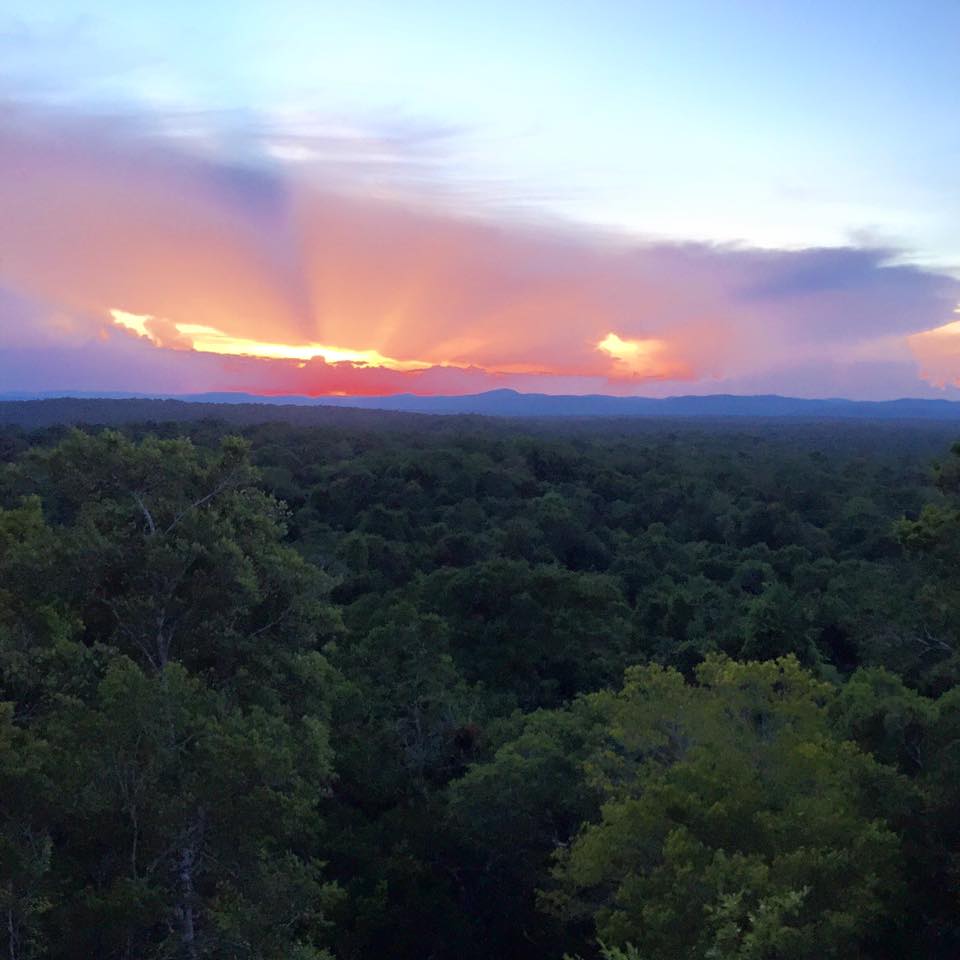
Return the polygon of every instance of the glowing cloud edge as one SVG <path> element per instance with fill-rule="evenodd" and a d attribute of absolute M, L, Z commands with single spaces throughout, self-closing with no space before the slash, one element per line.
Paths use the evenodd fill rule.
<path fill-rule="evenodd" d="M 108 311 L 114 325 L 148 340 L 158 348 L 200 352 L 222 356 L 249 357 L 268 360 L 295 361 L 302 365 L 318 358 L 331 365 L 341 363 L 404 372 L 417 372 L 440 366 L 464 370 L 478 365 L 454 361 L 432 361 L 389 357 L 374 349 L 353 349 L 312 342 L 295 344 L 264 341 L 234 336 L 213 326 L 170 321 L 151 314 L 142 314 L 111 307 Z M 624 339 L 612 331 L 593 345 L 597 352 L 607 355 L 615 364 L 611 375 L 651 379 L 659 377 L 657 363 L 669 346 L 664 339 Z M 552 371 L 520 364 L 503 363 L 488 367 L 478 367 L 490 373 L 551 375 Z"/>

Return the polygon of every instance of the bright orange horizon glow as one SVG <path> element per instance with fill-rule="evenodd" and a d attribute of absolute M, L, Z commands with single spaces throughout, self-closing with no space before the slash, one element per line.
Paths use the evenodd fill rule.
<path fill-rule="evenodd" d="M 328 363 L 349 363 L 401 371 L 425 370 L 435 364 L 420 360 L 402 360 L 386 356 L 373 349 L 358 350 L 315 343 L 287 344 L 236 337 L 214 327 L 199 324 L 179 323 L 160 319 L 148 314 L 137 314 L 113 308 L 108 311 L 116 324 L 150 340 L 155 346 L 231 356 L 244 356 L 278 360 L 296 360 L 304 362 L 318 358 Z"/>
<path fill-rule="evenodd" d="M 158 348 L 197 352 L 230 357 L 246 357 L 268 360 L 295 361 L 300 368 L 317 358 L 328 364 L 344 364 L 407 373 L 442 367 L 462 370 L 473 369 L 496 375 L 556 375 L 570 372 L 551 368 L 550 364 L 498 363 L 468 363 L 462 360 L 429 359 L 399 359 L 385 355 L 375 349 L 355 349 L 313 342 L 283 343 L 233 335 L 211 325 L 174 321 L 151 314 L 140 314 L 112 307 L 108 312 L 116 325 L 148 340 Z M 608 372 L 610 376 L 655 379 L 684 372 L 664 358 L 670 344 L 661 339 L 625 339 L 611 332 L 593 346 L 613 361 L 614 369 Z"/>

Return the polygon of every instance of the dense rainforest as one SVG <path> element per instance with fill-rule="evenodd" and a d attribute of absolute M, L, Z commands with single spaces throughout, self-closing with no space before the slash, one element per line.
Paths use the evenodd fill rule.
<path fill-rule="evenodd" d="M 960 465 L 950 424 L 625 421 L 531 422 L 325 413 L 323 423 L 231 421 L 0 428 L 0 944 L 10 960 L 257 958 L 273 960 L 563 960 L 778 960 L 954 958 L 960 955 Z"/>

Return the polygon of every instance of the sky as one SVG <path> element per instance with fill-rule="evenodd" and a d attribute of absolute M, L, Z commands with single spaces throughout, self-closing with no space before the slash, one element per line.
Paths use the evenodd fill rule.
<path fill-rule="evenodd" d="M 0 13 L 0 391 L 181 393 L 233 390 L 269 394 L 457 394 L 504 387 L 535 392 L 637 394 L 771 393 L 879 399 L 905 396 L 960 397 L 960 4 L 953 0 L 593 0 L 266 2 L 4 0 Z"/>

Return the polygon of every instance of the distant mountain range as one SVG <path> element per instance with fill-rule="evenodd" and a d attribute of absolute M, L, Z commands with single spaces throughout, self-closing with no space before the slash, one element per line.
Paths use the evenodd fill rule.
<path fill-rule="evenodd" d="M 828 419 L 884 419 L 960 420 L 960 402 L 937 399 L 901 399 L 885 401 L 862 401 L 843 399 L 807 399 L 768 395 L 742 396 L 732 395 L 682 396 L 664 398 L 534 394 L 503 389 L 465 396 L 423 396 L 408 394 L 373 397 L 355 397 L 263 396 L 243 393 L 210 393 L 183 395 L 60 393 L 0 393 L 4 408 L 11 401 L 50 401 L 71 398 L 86 400 L 157 400 L 209 404 L 237 404 L 316 406 L 430 414 L 474 414 L 503 417 L 724 417 Z M 6 408 L 7 420 L 16 419 Z"/>

